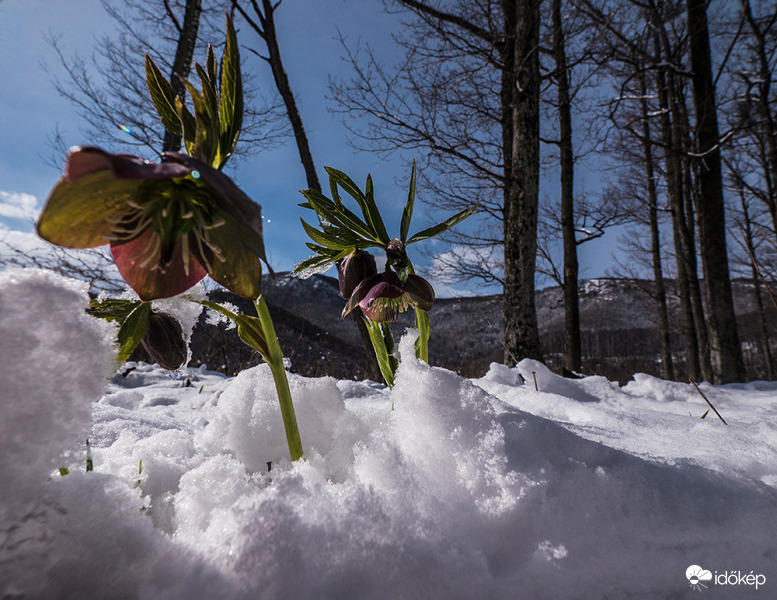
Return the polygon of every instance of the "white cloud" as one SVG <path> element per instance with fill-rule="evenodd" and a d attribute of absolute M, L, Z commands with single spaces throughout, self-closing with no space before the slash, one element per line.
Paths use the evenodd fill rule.
<path fill-rule="evenodd" d="M 25 193 L 0 191 L 0 218 L 6 218 L 30 220 L 34 220 L 39 214 L 38 202 L 35 196 Z"/>

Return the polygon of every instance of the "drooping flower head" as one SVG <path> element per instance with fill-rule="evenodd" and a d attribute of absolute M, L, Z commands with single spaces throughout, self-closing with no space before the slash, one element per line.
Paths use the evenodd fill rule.
<path fill-rule="evenodd" d="M 435 296 L 432 286 L 423 278 L 414 274 L 409 274 L 404 284 L 393 271 L 388 270 L 383 273 L 374 275 L 362 281 L 354 290 L 341 315 L 345 316 L 358 306 L 366 317 L 375 322 L 388 322 L 396 320 L 399 314 L 409 307 L 418 308 L 425 311 L 431 310 Z"/>
<path fill-rule="evenodd" d="M 261 229 L 261 209 L 237 187 L 229 177 L 198 159 L 179 153 L 166 153 L 160 163 L 152 163 L 135 156 L 109 153 L 94 147 L 74 148 L 68 155 L 64 175 L 52 190 L 37 225 L 38 236 L 56 245 L 72 248 L 91 248 L 110 243 L 112 255 L 121 275 L 142 300 L 170 297 L 183 292 L 208 275 L 226 288 L 241 296 L 252 299 L 259 295 L 261 282 L 261 260 L 266 262 Z"/>
<path fill-rule="evenodd" d="M 357 249 L 347 256 L 337 265 L 339 289 L 342 298 L 346 300 L 350 298 L 355 288 L 364 280 L 376 274 L 377 270 L 376 262 L 374 256 L 368 252 Z"/>

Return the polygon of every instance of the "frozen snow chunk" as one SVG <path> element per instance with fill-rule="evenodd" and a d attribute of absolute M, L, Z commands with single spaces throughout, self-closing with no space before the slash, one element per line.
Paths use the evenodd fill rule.
<path fill-rule="evenodd" d="M 514 367 L 526 381 L 529 388 L 533 390 L 535 378 L 538 391 L 563 396 L 581 402 L 596 402 L 600 400 L 582 389 L 574 381 L 555 374 L 541 362 L 530 359 L 523 359 Z"/>
<path fill-rule="evenodd" d="M 525 381 L 519 370 L 500 363 L 494 362 L 490 364 L 489 370 L 483 378 L 485 380 L 509 386 L 519 386 L 524 385 Z"/>
<path fill-rule="evenodd" d="M 465 379 L 445 369 L 431 367 L 414 356 L 414 335 L 405 335 L 400 343 L 401 363 L 391 395 L 395 406 L 385 433 L 375 437 L 386 437 L 390 446 L 379 450 L 380 440 L 360 455 L 361 475 L 368 483 L 390 495 L 408 487 L 427 498 L 416 503 L 433 512 L 450 510 L 450 506 L 457 506 L 463 510 L 497 512 L 512 506 L 522 493 L 517 474 L 508 471 L 504 443 L 504 431 L 497 421 L 490 394 Z M 412 478 L 413 482 L 397 481 L 396 475 Z M 449 509 L 441 509 L 441 504 L 449 504 Z"/>
<path fill-rule="evenodd" d="M 88 305 L 87 284 L 65 278 L 50 272 L 34 269 L 14 270 L 0 272 L 0 377 L 3 399 L 0 403 L 0 438 L 4 441 L 0 461 L 0 519 L 15 506 L 23 507 L 36 499 L 39 486 L 45 483 L 51 471 L 60 466 L 62 452 L 83 447 L 90 427 L 92 403 L 100 397 L 115 363 L 116 351 L 113 344 L 115 328 L 111 325 L 87 315 L 85 309 Z"/>
<path fill-rule="evenodd" d="M 644 373 L 637 373 L 633 375 L 633 380 L 626 384 L 621 390 L 631 395 L 659 401 L 660 402 L 684 402 L 688 401 L 689 397 L 696 397 L 697 393 L 691 388 L 689 384 L 671 381 L 667 381 Z"/>
<path fill-rule="evenodd" d="M 231 451 L 252 472 L 267 472 L 267 463 L 289 459 L 289 451 L 275 386 L 269 365 L 263 364 L 241 372 L 226 388 L 219 398 L 212 422 L 207 426 L 204 434 L 205 444 L 215 451 Z M 347 411 L 334 378 L 329 377 L 319 378 L 307 378 L 287 373 L 304 452 L 308 458 L 317 455 L 329 460 L 328 471 L 333 474 L 346 467 L 354 442 L 365 434 L 363 424 Z"/>

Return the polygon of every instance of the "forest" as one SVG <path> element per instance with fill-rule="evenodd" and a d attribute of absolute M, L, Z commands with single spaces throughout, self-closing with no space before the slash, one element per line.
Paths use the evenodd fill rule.
<path fill-rule="evenodd" d="M 777 119 L 773 82 L 777 57 L 777 9 L 768 1 L 638 0 L 491 0 L 443 1 L 391 0 L 375 6 L 396 14 L 402 24 L 391 40 L 391 61 L 370 45 L 340 40 L 347 75 L 330 78 L 330 110 L 340 116 L 357 150 L 387 155 L 411 151 L 418 162 L 418 185 L 429 211 L 459 211 L 477 203 L 477 211 L 465 227 L 445 233 L 446 248 L 426 250 L 429 272 L 440 282 L 490 286 L 502 295 L 502 359 L 508 366 L 525 357 L 542 360 L 559 343 L 541 339 L 535 295 L 538 289 L 554 283 L 563 290 L 563 370 L 581 372 L 584 345 L 580 319 L 580 246 L 604 236 L 619 236 L 619 263 L 611 276 L 650 280 L 663 378 L 721 383 L 745 379 L 743 351 L 754 352 L 737 329 L 731 281 L 738 277 L 751 282 L 757 344 L 764 380 L 773 378 L 775 369 L 767 313 L 771 310 L 777 236 Z M 186 98 L 184 79 L 192 73 L 195 53 L 217 37 L 225 10 L 236 20 L 244 63 L 267 71 L 274 86 L 269 100 L 247 84 L 245 115 L 236 156 L 294 139 L 308 188 L 321 191 L 320 169 L 327 157 L 313 157 L 302 111 L 288 75 L 296 66 L 283 62 L 285 40 L 279 38 L 276 25 L 288 7 L 281 2 L 174 0 L 120 2 L 101 0 L 118 25 L 116 37 L 104 36 L 91 62 L 77 62 L 59 49 L 68 76 L 54 83 L 82 112 L 93 144 L 147 153 L 179 150 L 182 141 L 154 118 L 143 82 L 143 53 L 147 51 L 170 77 L 176 97 Z M 105 261 L 59 254 L 53 259 L 27 255 L 19 250 L 3 260 L 8 264 L 50 266 L 95 282 L 108 279 Z"/>

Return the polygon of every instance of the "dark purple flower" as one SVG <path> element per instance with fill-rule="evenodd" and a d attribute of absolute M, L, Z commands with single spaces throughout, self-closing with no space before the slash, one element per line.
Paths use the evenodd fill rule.
<path fill-rule="evenodd" d="M 364 280 L 376 274 L 377 270 L 375 258 L 368 252 L 357 249 L 337 265 L 339 288 L 342 299 L 346 299 L 350 298 L 355 288 Z"/>
<path fill-rule="evenodd" d="M 341 316 L 345 316 L 358 306 L 369 319 L 376 322 L 394 321 L 400 312 L 405 311 L 408 307 L 419 308 L 427 311 L 431 309 L 435 297 L 433 288 L 426 280 L 414 274 L 410 274 L 404 284 L 393 271 L 387 271 L 364 280 L 355 288 Z"/>
<path fill-rule="evenodd" d="M 261 260 L 266 262 L 261 229 L 261 209 L 224 174 L 201 161 L 182 153 L 166 153 L 160 163 L 152 163 L 135 156 L 109 153 L 94 147 L 74 148 L 68 155 L 64 176 L 52 190 L 37 225 L 40 237 L 56 245 L 73 248 L 90 248 L 110 243 L 112 256 L 124 280 L 145 300 L 174 296 L 188 289 L 207 275 L 236 294 L 252 299 L 260 295 Z"/>

